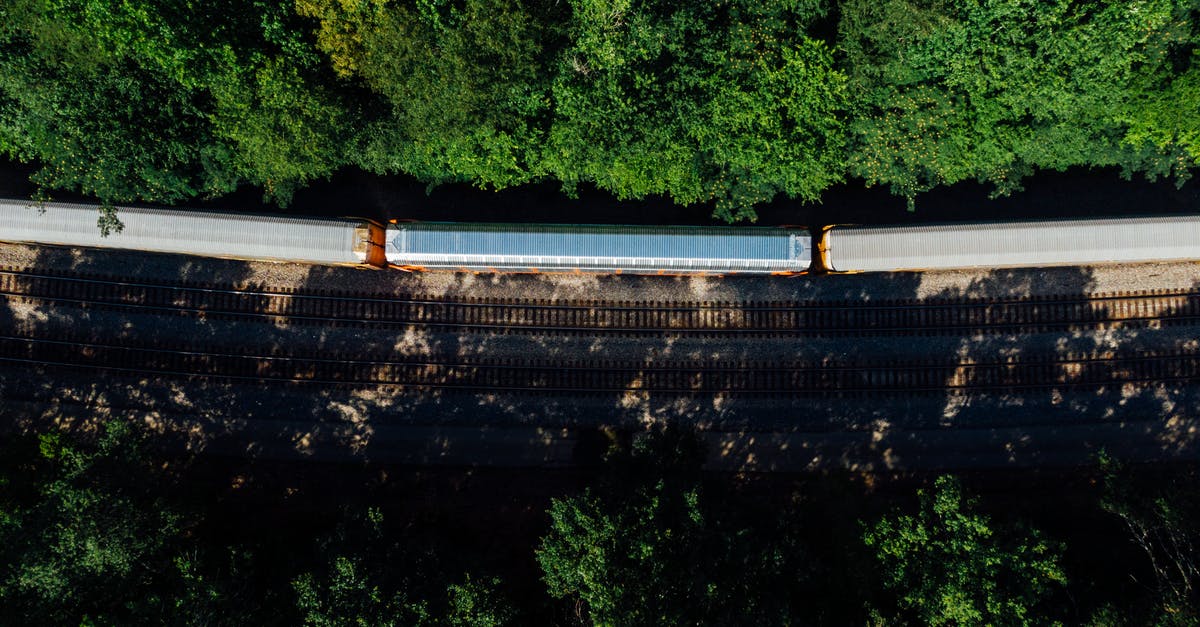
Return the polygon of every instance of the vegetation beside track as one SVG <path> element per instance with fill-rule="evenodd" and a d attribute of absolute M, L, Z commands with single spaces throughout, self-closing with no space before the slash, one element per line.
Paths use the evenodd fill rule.
<path fill-rule="evenodd" d="M 0 622 L 7 624 L 444 624 L 831 624 L 1193 624 L 1197 617 L 1198 501 L 1194 466 L 1129 469 L 1106 457 L 1094 468 L 1052 475 L 993 473 L 949 477 L 800 477 L 711 475 L 699 470 L 705 453 L 688 433 L 667 431 L 614 439 L 598 467 L 568 471 L 441 470 L 319 465 L 277 467 L 252 461 L 164 456 L 147 447 L 149 435 L 133 424 L 109 422 L 90 435 L 48 432 L 6 436 L 0 461 Z"/>
<path fill-rule="evenodd" d="M 1200 11 L 1193 0 L 1126 0 L 1106 3 L 951 0 L 846 0 L 683 2 L 660 0 L 424 0 L 414 3 L 367 0 L 146 1 L 118 4 L 96 0 L 13 0 L 0 7 L 0 152 L 39 167 L 32 177 L 45 191 L 72 190 L 112 203 L 139 201 L 171 203 L 224 194 L 250 183 L 283 206 L 304 186 L 347 166 L 381 174 L 405 173 L 431 185 L 458 181 L 498 189 L 539 181 L 559 181 L 568 191 L 588 183 L 627 199 L 663 194 L 682 204 L 703 205 L 725 220 L 754 218 L 754 207 L 779 195 L 815 202 L 830 186 L 849 179 L 886 187 L 909 199 L 936 186 L 977 179 L 1006 195 L 1034 171 L 1114 166 L 1131 175 L 1185 179 L 1200 162 Z"/>

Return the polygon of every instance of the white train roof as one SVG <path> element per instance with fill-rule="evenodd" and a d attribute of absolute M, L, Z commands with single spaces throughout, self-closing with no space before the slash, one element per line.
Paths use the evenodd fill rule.
<path fill-rule="evenodd" d="M 1200 216 L 1179 216 L 1012 222 L 977 224 L 835 228 L 827 235 L 828 257 L 832 269 L 840 271 L 885 271 L 889 270 L 1069 265 L 1140 261 L 1200 259 Z"/>
<path fill-rule="evenodd" d="M 361 263 L 364 259 L 362 220 L 323 219 L 185 210 L 117 207 L 117 216 L 125 228 L 103 237 L 97 225 L 98 206 L 93 205 L 13 200 L 0 200 L 0 241 L 45 243 L 72 246 L 119 248 L 161 252 L 254 259 L 274 259 L 320 263 Z"/>

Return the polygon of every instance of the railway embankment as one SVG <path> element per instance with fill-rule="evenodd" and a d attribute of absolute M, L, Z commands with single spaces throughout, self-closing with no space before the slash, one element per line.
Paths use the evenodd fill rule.
<path fill-rule="evenodd" d="M 870 469 L 1066 465 L 1084 462 L 1101 448 L 1122 449 L 1140 459 L 1194 457 L 1194 423 L 1198 410 L 1200 296 L 1195 263 L 779 278 L 425 274 L 9 245 L 0 247 L 0 392 L 11 420 L 110 412 L 155 422 L 182 444 L 225 454 L 383 460 L 425 464 L 566 465 L 578 461 L 579 443 L 598 430 L 636 430 L 651 422 L 682 422 L 700 427 L 718 452 L 714 466 L 762 470 L 845 467 Z"/>

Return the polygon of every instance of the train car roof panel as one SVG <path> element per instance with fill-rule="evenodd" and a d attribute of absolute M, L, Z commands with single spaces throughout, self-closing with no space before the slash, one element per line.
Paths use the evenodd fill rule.
<path fill-rule="evenodd" d="M 365 255 L 357 244 L 361 236 L 362 221 L 185 210 L 117 207 L 117 217 L 123 224 L 123 230 L 103 236 L 97 225 L 98 213 L 96 205 L 10 200 L 0 200 L 0 240 L 76 246 L 121 248 L 160 252 L 255 259 L 272 259 L 319 263 L 361 263 Z"/>
<path fill-rule="evenodd" d="M 729 272 L 785 272 L 806 270 L 811 260 L 808 232 L 776 228 L 656 226 L 435 223 L 399 223 L 389 230 L 387 248 L 389 262 L 397 265 L 484 270 L 567 270 L 651 272 L 666 271 L 718 273 Z"/>
<path fill-rule="evenodd" d="M 1059 265 L 1080 265 L 1134 261 L 1200 259 L 1200 216 L 1159 216 L 1154 217 L 1057 220 L 992 223 L 835 228 L 828 234 L 829 264 L 836 271 L 882 271 L 906 269 L 944 269 L 974 267 L 1003 267 Z"/>

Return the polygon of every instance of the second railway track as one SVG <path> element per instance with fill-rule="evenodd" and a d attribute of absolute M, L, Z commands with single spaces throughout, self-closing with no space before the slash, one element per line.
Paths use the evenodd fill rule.
<path fill-rule="evenodd" d="M 678 361 L 515 359 L 471 359 L 450 363 L 413 360 L 365 360 L 344 355 L 270 354 L 215 352 L 0 336 L 0 360 L 12 363 L 132 373 L 139 376 L 205 378 L 282 383 L 311 383 L 342 386 L 404 386 L 489 392 L 625 393 L 794 395 L 910 395 L 923 393 L 950 394 L 1054 388 L 1118 388 L 1125 385 L 1190 384 L 1200 380 L 1200 350 L 1190 349 L 1134 354 L 1111 353 L 1073 354 L 985 361 L 943 359 L 836 361 Z"/>
<path fill-rule="evenodd" d="M 1119 293 L 1060 297 L 925 299 L 878 301 L 683 302 L 508 299 L 445 299 L 406 294 L 353 295 L 321 291 L 277 291 L 245 290 L 217 284 L 175 284 L 140 282 L 64 273 L 35 272 L 0 268 L 0 297 L 14 301 L 45 302 L 150 313 L 259 319 L 282 323 L 339 326 L 428 326 L 453 331 L 548 333 L 594 332 L 637 334 L 688 333 L 751 334 L 767 336 L 804 335 L 865 335 L 961 333 L 1024 333 L 1084 326 L 1197 324 L 1200 320 L 1200 291 L 1188 290 Z"/>

